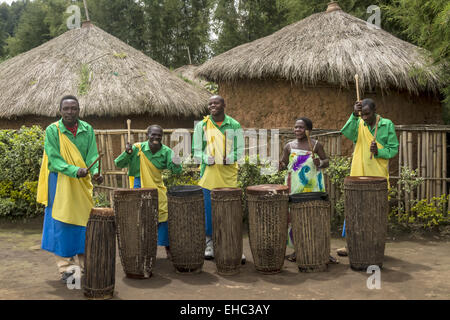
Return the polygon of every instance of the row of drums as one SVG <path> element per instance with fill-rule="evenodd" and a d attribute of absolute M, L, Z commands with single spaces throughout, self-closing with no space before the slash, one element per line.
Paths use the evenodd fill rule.
<path fill-rule="evenodd" d="M 311 272 L 326 271 L 330 252 L 330 204 L 327 194 L 318 192 L 289 195 L 288 187 L 281 185 L 258 185 L 247 188 L 248 222 L 248 235 L 255 268 L 261 273 L 272 274 L 280 272 L 284 264 L 287 240 L 288 218 L 291 223 L 299 272 Z M 107 299 L 113 296 L 115 276 L 116 236 L 122 266 L 127 277 L 145 279 L 150 277 L 156 260 L 158 217 L 158 194 L 156 189 L 115 189 L 112 208 L 93 208 L 86 231 L 84 294 L 89 299 Z M 347 177 L 345 181 L 346 235 L 350 264 L 353 269 L 364 270 L 371 265 L 382 266 L 387 225 L 387 179 L 372 177 Z M 204 265 L 205 237 L 205 221 L 203 192 L 199 186 L 177 186 L 168 190 L 168 219 L 169 239 L 173 265 L 177 273 L 199 273 Z M 214 256 L 218 274 L 233 275 L 240 271 L 243 243 L 242 189 L 237 188 L 224 188 L 211 190 Z"/>

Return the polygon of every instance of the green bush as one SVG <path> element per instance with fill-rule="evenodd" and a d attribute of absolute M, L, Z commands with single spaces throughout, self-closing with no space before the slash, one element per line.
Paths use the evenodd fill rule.
<path fill-rule="evenodd" d="M 444 194 L 439 197 L 433 197 L 430 201 L 427 199 L 417 200 L 411 201 L 411 208 L 410 212 L 404 212 L 403 207 L 396 207 L 389 213 L 389 221 L 392 226 L 399 228 L 405 231 L 409 231 L 421 229 L 424 230 L 439 230 L 439 227 L 450 224 L 450 215 L 448 205 L 449 195 Z"/>
<path fill-rule="evenodd" d="M 174 186 L 183 185 L 197 185 L 199 181 L 200 177 L 200 172 L 199 165 L 195 164 L 192 159 L 183 160 L 182 167 L 182 172 L 179 174 L 174 174 L 169 170 L 163 170 L 162 174 L 163 176 L 163 181 L 167 189 L 169 189 Z"/>
<path fill-rule="evenodd" d="M 329 167 L 325 171 L 329 178 L 331 183 L 337 187 L 338 194 L 336 196 L 335 209 L 335 213 L 331 219 L 331 230 L 337 232 L 341 232 L 343 225 L 345 217 L 344 196 L 344 178 L 350 175 L 351 163 L 351 158 L 343 156 L 334 156 L 329 158 Z"/>
<path fill-rule="evenodd" d="M 238 175 L 238 185 L 243 191 L 242 197 L 242 201 L 244 216 L 244 221 L 247 221 L 248 217 L 247 197 L 246 192 L 246 188 L 253 185 L 268 184 L 284 184 L 287 170 L 278 171 L 273 174 L 263 174 L 261 168 L 269 168 L 269 163 L 265 162 L 262 162 L 258 155 L 255 159 L 251 159 L 247 156 L 246 156 L 243 163 L 239 166 Z"/>
<path fill-rule="evenodd" d="M 0 156 L 0 217 L 7 217 L 9 218 L 22 217 L 28 218 L 42 214 L 42 205 L 37 204 L 36 199 L 37 185 L 44 146 L 44 131 L 38 126 L 34 126 L 30 128 L 24 127 L 18 130 L 0 130 Z"/>

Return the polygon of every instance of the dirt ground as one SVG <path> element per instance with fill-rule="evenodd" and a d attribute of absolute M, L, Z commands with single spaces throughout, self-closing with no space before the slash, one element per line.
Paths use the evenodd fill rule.
<path fill-rule="evenodd" d="M 198 274 L 181 275 L 176 273 L 171 262 L 166 259 L 164 249 L 158 248 L 157 261 L 151 278 L 144 280 L 129 279 L 125 277 L 117 250 L 116 267 L 115 294 L 114 299 L 216 300 L 247 300 L 251 299 L 272 300 L 297 300 L 360 299 L 364 300 L 383 299 L 429 299 L 433 300 L 450 299 L 450 241 L 433 239 L 410 240 L 389 239 L 386 245 L 384 266 L 381 272 L 381 289 L 368 289 L 367 281 L 371 274 L 350 270 L 348 257 L 339 257 L 340 264 L 330 265 L 327 272 L 317 273 L 299 273 L 296 264 L 286 260 L 281 273 L 273 275 L 260 274 L 255 270 L 247 236 L 244 240 L 244 252 L 248 260 L 237 276 L 222 276 L 218 274 L 213 261 L 205 261 L 202 272 Z M 85 299 L 82 290 L 71 290 L 59 280 L 54 258 L 50 253 L 40 250 L 42 220 L 36 220 L 25 224 L 0 222 L 0 299 L 7 300 L 49 299 L 54 300 L 64 299 L 79 300 Z M 335 257 L 335 250 L 346 243 L 340 238 L 333 238 L 331 244 L 332 253 Z M 292 253 L 292 249 L 288 248 L 286 254 Z"/>

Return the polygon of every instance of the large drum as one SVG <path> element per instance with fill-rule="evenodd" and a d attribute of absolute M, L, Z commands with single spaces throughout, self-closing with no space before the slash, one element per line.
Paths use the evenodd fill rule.
<path fill-rule="evenodd" d="M 116 189 L 113 196 L 114 206 L 114 210 L 116 215 L 117 233 L 120 257 L 125 274 L 128 278 L 145 279 L 151 277 L 153 268 L 156 261 L 157 247 L 158 205 L 158 191 L 154 188 L 143 188 L 139 189 Z"/>
<path fill-rule="evenodd" d="M 109 299 L 113 297 L 115 282 L 116 240 L 115 242 L 116 230 L 114 212 L 112 208 L 92 208 L 86 229 L 85 250 L 85 274 L 83 286 L 84 295 L 89 299 Z"/>
<path fill-rule="evenodd" d="M 176 186 L 169 189 L 168 194 L 168 218 L 169 240 L 173 264 L 177 273 L 193 273 L 200 272 L 204 262 L 204 254 L 206 246 L 205 235 L 205 218 L 203 193 L 201 187 L 195 186 Z"/>
<path fill-rule="evenodd" d="M 387 217 L 389 209 L 388 200 L 388 190 L 387 179 L 382 177 L 346 177 L 344 181 L 345 201 L 346 237 L 350 264 L 352 269 L 359 270 L 367 270 L 368 266 L 375 265 L 382 267 L 384 257 L 385 241 L 387 234 Z"/>
<path fill-rule="evenodd" d="M 290 196 L 290 214 L 293 238 L 296 255 L 296 261 L 300 272 L 313 272 L 326 271 L 330 252 L 330 203 L 328 199 L 328 194 L 323 192 L 308 192 L 304 193 L 294 194 Z"/>
<path fill-rule="evenodd" d="M 247 196 L 249 215 L 249 240 L 256 270 L 262 273 L 269 274 L 279 273 L 284 263 L 287 239 L 288 221 L 288 202 L 289 198 L 287 186 L 273 184 L 252 186 L 247 188 Z"/>
<path fill-rule="evenodd" d="M 214 256 L 218 273 L 224 275 L 233 275 L 239 273 L 241 263 L 243 246 L 242 229 L 243 221 L 242 198 L 242 190 L 239 188 L 216 188 L 211 191 L 212 220 L 213 226 L 213 234 Z"/>

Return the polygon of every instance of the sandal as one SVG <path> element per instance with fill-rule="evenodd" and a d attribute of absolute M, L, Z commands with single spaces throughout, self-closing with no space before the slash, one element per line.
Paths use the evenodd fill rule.
<path fill-rule="evenodd" d="M 337 259 L 330 255 L 329 257 L 329 261 L 328 264 L 339 264 L 339 261 Z"/>
<path fill-rule="evenodd" d="M 289 261 L 292 262 L 296 262 L 296 254 L 295 252 L 291 254 L 286 256 L 285 258 Z"/>

